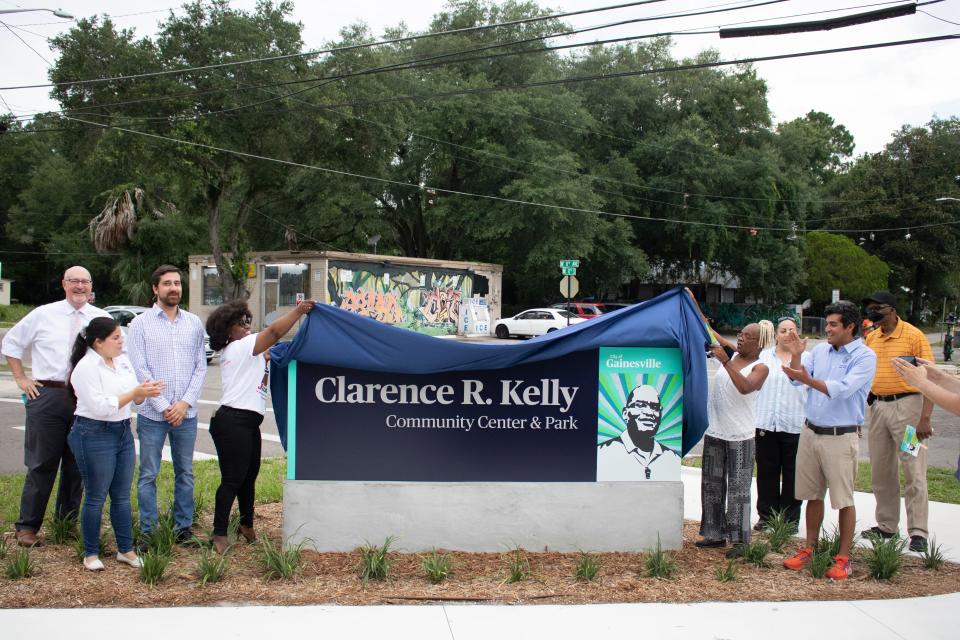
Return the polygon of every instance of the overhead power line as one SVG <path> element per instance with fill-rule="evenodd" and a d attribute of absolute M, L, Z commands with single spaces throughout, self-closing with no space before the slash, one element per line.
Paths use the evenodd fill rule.
<path fill-rule="evenodd" d="M 584 213 L 644 221 L 673 223 L 682 225 L 745 230 L 782 231 L 794 232 L 796 227 L 768 227 L 752 225 L 735 225 L 618 213 L 599 210 L 536 202 L 485 194 L 474 193 L 434 186 L 411 183 L 385 178 L 292 161 L 191 141 L 119 127 L 112 127 L 117 130 L 161 141 L 228 154 L 310 170 L 418 190 L 432 190 L 438 193 L 502 202 L 508 204 L 527 206 L 574 213 Z M 960 224 L 960 220 L 947 222 L 896 228 L 874 229 L 820 229 L 824 231 L 840 233 L 897 231 L 908 229 L 916 229 Z M 90 125 L 108 128 L 108 126 L 72 117 L 67 118 Z"/>
<path fill-rule="evenodd" d="M 560 18 L 659 2 L 667 0 L 645 0 L 643 1 L 556 14 L 506 22 L 414 35 L 368 43 L 273 56 L 176 69 L 162 70 L 138 74 L 66 81 L 54 83 L 0 87 L 0 90 L 13 90 L 78 85 L 150 78 L 253 64 L 334 53 L 443 36 L 459 34 Z M 727 7 L 722 9 L 713 8 L 709 10 L 664 14 L 623 22 L 637 22 L 696 16 L 727 11 L 734 11 L 781 3 L 789 0 L 766 0 L 752 4 L 733 7 L 725 5 L 715 5 L 711 7 Z"/>
<path fill-rule="evenodd" d="M 856 14 L 820 20 L 794 23 L 720 29 L 719 34 L 721 39 L 727 38 L 750 37 L 776 35 L 784 35 L 792 33 L 823 31 L 858 25 L 915 14 L 917 10 L 915 2 L 907 4 Z"/>

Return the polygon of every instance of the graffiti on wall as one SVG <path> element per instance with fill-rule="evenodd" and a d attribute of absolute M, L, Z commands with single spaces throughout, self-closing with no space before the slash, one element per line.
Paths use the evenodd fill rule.
<path fill-rule="evenodd" d="M 329 263 L 327 284 L 330 302 L 343 309 L 390 324 L 433 335 L 456 335 L 462 300 L 470 297 L 473 289 L 473 274 L 463 271 L 392 266 L 374 263 L 334 262 Z"/>

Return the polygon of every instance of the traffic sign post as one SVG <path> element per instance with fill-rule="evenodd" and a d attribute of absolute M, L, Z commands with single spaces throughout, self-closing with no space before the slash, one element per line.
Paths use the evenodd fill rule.
<path fill-rule="evenodd" d="M 579 260 L 560 260 L 560 268 L 576 268 L 580 266 Z"/>
<path fill-rule="evenodd" d="M 567 267 L 563 267 L 562 270 L 563 275 L 568 276 L 572 276 L 576 275 L 577 268 Z"/>
<path fill-rule="evenodd" d="M 567 275 L 561 279 L 560 286 L 561 294 L 565 294 L 568 302 L 572 297 L 576 295 L 579 290 L 579 284 L 577 278 L 573 275 Z M 567 326 L 569 326 L 569 314 L 567 317 Z M 567 309 L 568 314 L 571 313 Z"/>

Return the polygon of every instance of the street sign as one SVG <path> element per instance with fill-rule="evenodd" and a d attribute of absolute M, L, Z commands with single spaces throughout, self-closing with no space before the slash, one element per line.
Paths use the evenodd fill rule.
<path fill-rule="evenodd" d="M 579 284 L 577 278 L 571 275 L 568 275 L 561 279 L 560 286 L 560 290 L 561 294 L 568 298 L 574 297 L 579 292 Z"/>
<path fill-rule="evenodd" d="M 576 273 L 577 269 L 572 267 L 563 267 L 562 270 L 563 275 L 568 276 L 572 276 L 576 275 Z"/>
<path fill-rule="evenodd" d="M 833 289 L 831 295 L 831 303 L 837 303 L 840 299 L 840 290 L 838 289 Z"/>
<path fill-rule="evenodd" d="M 563 268 L 576 268 L 580 266 L 579 260 L 561 260 L 559 266 Z"/>

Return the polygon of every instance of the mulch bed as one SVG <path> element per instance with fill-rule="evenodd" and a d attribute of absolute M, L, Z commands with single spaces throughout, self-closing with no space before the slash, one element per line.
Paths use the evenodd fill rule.
<path fill-rule="evenodd" d="M 15 580 L 0 576 L 0 608 L 51 607 L 158 607 L 225 604 L 262 605 L 344 604 L 351 605 L 462 602 L 513 604 L 565 604 L 651 602 L 843 600 L 900 598 L 960 592 L 960 565 L 947 563 L 938 572 L 924 569 L 918 557 L 908 556 L 900 573 L 889 581 L 870 579 L 863 564 L 854 557 L 854 577 L 838 584 L 781 568 L 782 556 L 769 555 L 770 568 L 758 568 L 738 561 L 736 581 L 721 583 L 714 577 L 717 567 L 726 565 L 722 549 L 700 550 L 692 545 L 698 539 L 696 522 L 685 522 L 683 549 L 672 553 L 680 568 L 671 580 L 644 578 L 644 553 L 602 553 L 598 580 L 578 583 L 572 578 L 578 553 L 526 552 L 532 575 L 520 583 L 507 584 L 507 553 L 449 553 L 453 558 L 453 573 L 440 585 L 432 585 L 424 578 L 419 554 L 395 552 L 388 579 L 364 583 L 358 578 L 359 553 L 320 553 L 304 549 L 301 571 L 291 580 L 265 580 L 256 545 L 236 544 L 230 551 L 227 572 L 222 582 L 202 585 L 197 576 L 198 549 L 178 548 L 162 582 L 153 587 L 139 582 L 137 571 L 116 562 L 111 555 L 104 559 L 106 570 L 95 573 L 84 570 L 68 545 L 48 545 L 32 550 L 39 569 L 33 577 Z M 258 505 L 256 529 L 280 541 L 282 504 Z M 16 547 L 8 533 L 8 551 Z M 796 551 L 796 542 L 787 551 Z"/>

